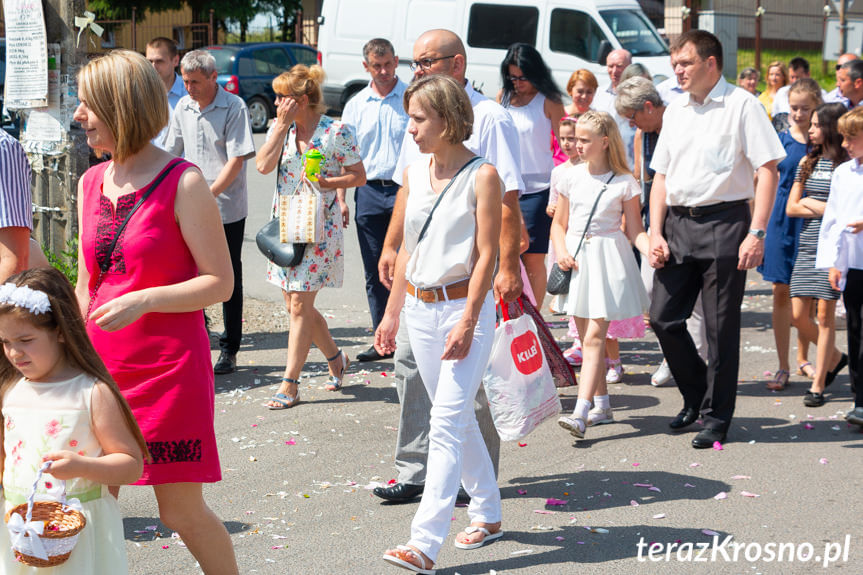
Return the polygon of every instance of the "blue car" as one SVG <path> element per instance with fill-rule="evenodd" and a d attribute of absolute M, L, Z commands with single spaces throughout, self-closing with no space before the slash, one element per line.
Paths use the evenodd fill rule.
<path fill-rule="evenodd" d="M 276 43 L 241 43 L 209 46 L 205 48 L 215 57 L 218 74 L 217 81 L 225 90 L 241 97 L 248 106 L 253 131 L 262 132 L 266 130 L 269 120 L 275 116 L 275 95 L 272 88 L 272 80 L 298 63 L 310 66 L 321 62 L 320 52 L 311 47 L 303 44 L 274 42 Z"/>

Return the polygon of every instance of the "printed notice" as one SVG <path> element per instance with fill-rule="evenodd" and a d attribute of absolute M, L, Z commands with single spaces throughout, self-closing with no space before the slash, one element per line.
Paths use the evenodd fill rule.
<path fill-rule="evenodd" d="M 6 37 L 6 63 L 5 104 L 8 109 L 20 109 L 48 106 L 48 66 L 47 41 L 42 4 L 41 0 L 4 0 L 4 10 Z"/>

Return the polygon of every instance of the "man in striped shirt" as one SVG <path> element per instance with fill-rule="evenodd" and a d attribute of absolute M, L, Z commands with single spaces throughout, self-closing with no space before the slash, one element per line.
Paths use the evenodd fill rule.
<path fill-rule="evenodd" d="M 21 144 L 4 130 L 0 130 L 0 283 L 5 282 L 11 275 L 27 269 L 30 247 L 30 231 L 32 227 L 32 207 L 30 187 L 31 172 L 29 163 Z"/>

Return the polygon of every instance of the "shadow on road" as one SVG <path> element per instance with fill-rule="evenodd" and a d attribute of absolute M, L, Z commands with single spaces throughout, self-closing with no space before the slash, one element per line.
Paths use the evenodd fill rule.
<path fill-rule="evenodd" d="M 124 533 L 125 540 L 140 542 L 153 541 L 157 539 L 171 539 L 173 531 L 162 524 L 158 518 L 150 517 L 123 517 Z M 246 523 L 234 521 L 225 521 L 223 523 L 229 534 L 233 534 L 243 532 L 250 530 L 252 526 Z"/>

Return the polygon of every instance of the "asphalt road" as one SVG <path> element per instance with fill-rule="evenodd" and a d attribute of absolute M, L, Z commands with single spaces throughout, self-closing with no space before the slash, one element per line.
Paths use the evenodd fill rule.
<path fill-rule="evenodd" d="M 841 419 L 852 405 L 846 372 L 832 385 L 826 406 L 810 409 L 801 404 L 807 381 L 795 375 L 788 390 L 778 393 L 765 390 L 766 372 L 777 368 L 770 328 L 770 289 L 751 271 L 743 313 L 742 361 L 736 416 L 724 449 L 696 451 L 689 444 L 695 429 L 673 434 L 666 425 L 683 404 L 675 387 L 652 388 L 648 377 L 661 359 L 653 335 L 621 344 L 626 372 L 624 383 L 610 386 L 617 423 L 589 429 L 587 440 L 578 441 L 549 421 L 524 440 L 502 445 L 500 471 L 505 537 L 477 551 L 455 550 L 451 537 L 468 522 L 464 508 L 453 511 L 453 529 L 437 561 L 441 575 L 598 573 L 747 574 L 860 573 L 863 569 L 863 542 L 856 507 L 861 491 L 861 433 Z M 389 362 L 353 366 L 341 393 L 323 391 L 326 367 L 319 352 L 312 350 L 301 387 L 302 404 L 289 411 L 267 411 L 261 404 L 273 393 L 284 364 L 285 331 L 265 326 L 285 321 L 280 292 L 263 281 L 263 261 L 254 248 L 254 232 L 267 220 L 273 176 L 261 177 L 249 166 L 250 211 L 245 249 L 246 331 L 237 374 L 217 377 L 216 427 L 224 479 L 204 489 L 208 501 L 230 530 L 242 574 L 401 574 L 379 558 L 386 548 L 406 542 L 416 504 L 386 505 L 372 495 L 370 488 L 395 478 L 391 461 L 399 410 Z M 194 559 L 160 522 L 151 489 L 125 487 L 121 493 L 131 570 L 136 575 L 197 573 Z M 336 340 L 352 357 L 369 345 L 368 317 L 357 245 L 352 226 L 346 237 L 346 275 L 343 289 L 324 290 L 317 299 Z M 572 410 L 577 392 L 574 387 L 561 392 L 564 409 Z M 564 317 L 549 318 L 559 339 L 566 333 Z M 662 551 L 648 559 L 647 544 L 663 543 Z M 845 325 L 840 323 L 837 344 L 845 349 Z M 725 540 L 745 544 L 736 552 Z M 701 550 L 716 539 L 718 548 Z M 783 561 L 769 559 L 781 551 Z"/>

